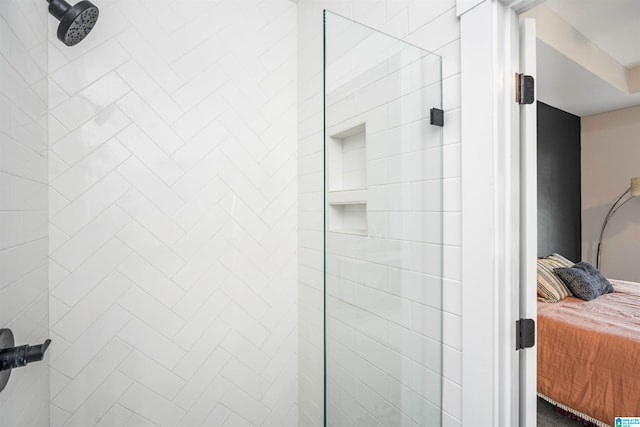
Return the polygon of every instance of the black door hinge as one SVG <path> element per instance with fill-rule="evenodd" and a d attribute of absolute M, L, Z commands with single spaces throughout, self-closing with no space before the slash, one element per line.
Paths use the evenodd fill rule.
<path fill-rule="evenodd" d="M 435 108 L 431 108 L 430 113 L 430 124 L 433 125 L 443 127 L 444 125 L 444 111 L 441 109 Z"/>
<path fill-rule="evenodd" d="M 521 319 L 516 321 L 516 350 L 518 350 L 533 347 L 535 344 L 535 321 L 532 319 Z"/>
<path fill-rule="evenodd" d="M 533 76 L 522 74 L 516 74 L 516 102 L 519 104 L 532 104 L 534 101 L 534 80 Z"/>

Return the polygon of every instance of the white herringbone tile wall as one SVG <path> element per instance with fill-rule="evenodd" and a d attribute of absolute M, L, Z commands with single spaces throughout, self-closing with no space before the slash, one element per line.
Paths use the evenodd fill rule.
<path fill-rule="evenodd" d="M 42 343 L 48 335 L 47 221 L 47 11 L 40 0 L 2 0 L 0 4 L 0 328 L 8 328 L 13 331 L 16 346 Z M 5 389 L 0 394 L 0 426 L 44 426 L 48 423 L 49 405 L 49 379 L 47 357 L 45 360 L 12 371 Z"/>
<path fill-rule="evenodd" d="M 98 25 L 85 41 L 70 50 L 52 38 L 49 45 L 50 171 L 50 327 L 54 344 L 51 348 L 51 426 L 297 426 L 297 359 L 296 132 L 296 5 L 288 0 L 101 0 Z"/>
<path fill-rule="evenodd" d="M 299 378 L 300 426 L 323 426 L 324 365 L 323 316 L 323 124 L 323 29 L 322 12 L 324 8 L 409 42 L 442 57 L 442 87 L 445 124 L 443 131 L 443 290 L 443 361 L 442 418 L 444 426 L 460 426 L 462 409 L 461 394 L 461 238 L 461 190 L 460 185 L 461 167 L 460 150 L 461 146 L 460 55 L 460 36 L 459 21 L 455 13 L 455 0 L 298 0 L 298 103 L 299 107 L 298 148 L 299 298 L 300 363 Z"/>

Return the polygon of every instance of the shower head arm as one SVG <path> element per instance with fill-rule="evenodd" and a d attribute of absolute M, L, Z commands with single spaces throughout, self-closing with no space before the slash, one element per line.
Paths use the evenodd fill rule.
<path fill-rule="evenodd" d="M 71 7 L 71 5 L 64 0 L 46 0 L 49 4 L 49 12 L 55 17 L 60 20 Z"/>

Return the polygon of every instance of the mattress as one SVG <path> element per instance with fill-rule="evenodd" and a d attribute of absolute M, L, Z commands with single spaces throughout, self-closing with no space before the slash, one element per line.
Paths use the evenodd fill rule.
<path fill-rule="evenodd" d="M 615 289 L 614 293 L 603 295 L 591 301 L 584 301 L 575 297 L 568 297 L 557 303 L 538 303 L 538 317 L 537 382 L 538 392 L 554 401 L 608 425 L 614 425 L 614 416 L 640 416 L 640 283 L 610 280 Z"/>

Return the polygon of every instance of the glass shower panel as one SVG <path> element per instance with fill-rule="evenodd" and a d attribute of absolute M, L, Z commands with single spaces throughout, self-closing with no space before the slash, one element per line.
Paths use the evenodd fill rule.
<path fill-rule="evenodd" d="M 325 423 L 330 426 L 441 426 L 442 363 L 442 127 L 431 124 L 432 109 L 441 109 L 441 57 L 328 11 L 325 15 L 324 75 L 325 97 Z"/>

